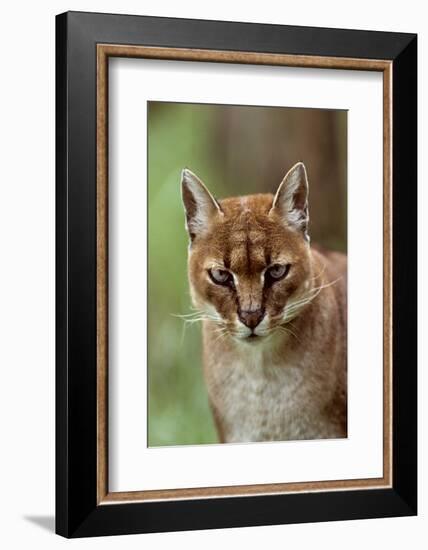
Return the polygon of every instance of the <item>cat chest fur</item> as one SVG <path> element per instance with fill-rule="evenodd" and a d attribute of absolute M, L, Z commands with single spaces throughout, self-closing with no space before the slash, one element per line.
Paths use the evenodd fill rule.
<path fill-rule="evenodd" d="M 335 437 L 335 429 L 323 413 L 325 403 L 316 387 L 311 366 L 303 367 L 290 361 L 277 364 L 256 350 L 251 350 L 243 357 L 228 357 L 224 363 L 211 370 L 212 403 L 221 413 L 219 420 L 225 440 L 229 442 L 288 440 Z"/>

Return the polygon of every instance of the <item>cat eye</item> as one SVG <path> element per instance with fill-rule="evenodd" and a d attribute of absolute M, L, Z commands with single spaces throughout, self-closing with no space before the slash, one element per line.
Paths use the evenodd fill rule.
<path fill-rule="evenodd" d="M 268 279 L 270 279 L 274 282 L 283 279 L 288 273 L 290 268 L 290 264 L 274 264 L 268 268 L 265 273 L 265 277 L 267 275 Z"/>
<path fill-rule="evenodd" d="M 208 270 L 209 275 L 212 281 L 217 284 L 224 285 L 233 285 L 233 279 L 232 275 L 229 271 L 216 268 L 213 268 Z"/>

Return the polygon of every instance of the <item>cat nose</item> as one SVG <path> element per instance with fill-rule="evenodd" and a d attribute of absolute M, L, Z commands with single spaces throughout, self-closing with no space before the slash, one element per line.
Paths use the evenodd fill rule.
<path fill-rule="evenodd" d="M 238 315 L 240 319 L 248 328 L 253 329 L 260 323 L 264 316 L 265 312 L 264 307 L 256 310 L 238 310 Z"/>

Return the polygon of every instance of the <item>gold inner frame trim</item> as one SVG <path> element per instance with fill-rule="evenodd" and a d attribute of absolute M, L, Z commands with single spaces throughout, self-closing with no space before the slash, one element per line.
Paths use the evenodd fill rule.
<path fill-rule="evenodd" d="M 97 505 L 107 505 L 111 503 L 231 497 L 288 493 L 387 488 L 392 486 L 392 422 L 393 418 L 392 387 L 392 67 L 392 61 L 363 59 L 213 50 L 98 44 L 97 50 L 97 242 Z M 379 478 L 263 484 L 232 486 L 120 492 L 109 492 L 108 483 L 108 61 L 109 57 L 119 57 L 228 63 L 374 71 L 383 72 L 383 476 Z"/>

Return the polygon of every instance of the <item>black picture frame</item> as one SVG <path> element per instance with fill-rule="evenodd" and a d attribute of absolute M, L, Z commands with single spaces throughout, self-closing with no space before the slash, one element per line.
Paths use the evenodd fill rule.
<path fill-rule="evenodd" d="M 417 290 L 417 187 L 417 35 L 410 34 L 134 16 L 73 12 L 57 15 L 56 25 L 56 533 L 66 537 L 74 537 L 326 521 L 415 515 L 417 511 Z M 97 475 L 96 268 L 96 173 L 97 169 L 96 116 L 96 47 L 99 43 L 303 55 L 392 61 L 392 182 L 392 262 L 393 292 L 392 296 L 393 420 L 393 482 L 390 488 L 182 500 L 97 504 Z"/>

